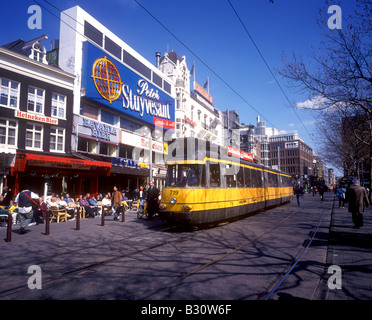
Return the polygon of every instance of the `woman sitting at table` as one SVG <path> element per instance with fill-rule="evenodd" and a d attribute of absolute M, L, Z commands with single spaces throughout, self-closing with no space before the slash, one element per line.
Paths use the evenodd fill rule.
<path fill-rule="evenodd" d="M 82 196 L 84 197 L 79 201 L 79 205 L 83 207 L 84 207 L 84 208 L 86 212 L 89 216 L 90 218 L 94 218 L 94 216 L 95 216 L 93 211 L 92 208 L 91 208 L 86 196 Z"/>

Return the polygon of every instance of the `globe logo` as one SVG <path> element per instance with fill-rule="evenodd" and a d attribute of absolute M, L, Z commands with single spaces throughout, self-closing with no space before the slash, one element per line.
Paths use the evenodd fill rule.
<path fill-rule="evenodd" d="M 96 88 L 100 95 L 111 103 L 117 99 L 120 95 L 122 86 L 122 83 L 119 72 L 114 64 L 105 56 L 96 60 L 93 65 L 91 78 L 92 76 Z"/>

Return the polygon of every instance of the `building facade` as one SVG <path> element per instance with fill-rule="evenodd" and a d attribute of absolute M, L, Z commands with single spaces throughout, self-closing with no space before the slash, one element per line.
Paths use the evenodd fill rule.
<path fill-rule="evenodd" d="M 88 162 L 79 160 L 72 156 L 71 148 L 74 75 L 64 71 L 46 60 L 46 50 L 42 43 L 47 37 L 43 36 L 29 41 L 18 40 L 0 47 L 0 83 L 1 87 L 0 110 L 0 150 L 8 155 L 6 162 L 1 164 L 3 172 L 2 183 L 12 188 L 14 195 L 26 186 L 32 186 L 33 190 L 41 195 L 46 193 L 48 187 L 52 186 L 56 192 L 72 190 L 75 181 L 74 176 L 81 170 L 92 173 L 97 173 L 94 167 Z"/>
<path fill-rule="evenodd" d="M 112 167 L 110 176 L 86 177 L 81 181 L 81 192 L 110 192 L 115 184 L 119 190 L 132 191 L 154 179 L 158 187 L 162 187 L 165 180 L 164 154 L 167 148 L 164 138 L 167 134 L 169 139 L 175 126 L 174 83 L 157 68 L 81 8 L 76 6 L 61 13 L 59 48 L 59 64 L 62 69 L 76 76 L 74 88 L 73 126 L 71 144 L 71 149 L 76 157 L 109 163 Z"/>
<path fill-rule="evenodd" d="M 181 58 L 174 52 L 170 52 L 164 54 L 157 63 L 159 70 L 171 80 L 174 85 L 176 97 L 175 106 L 175 137 L 191 137 L 200 139 L 210 141 L 218 145 L 226 145 L 226 137 L 224 127 L 223 114 L 213 106 L 213 97 L 201 86 L 195 80 L 191 81 L 192 73 L 188 68 L 185 55 Z"/>
<path fill-rule="evenodd" d="M 269 138 L 270 146 L 271 167 L 281 170 L 290 174 L 297 181 L 301 183 L 306 183 L 312 174 L 313 152 L 312 148 L 307 145 L 299 136 L 298 133 L 289 133 L 287 134 L 281 134 L 272 136 Z"/>

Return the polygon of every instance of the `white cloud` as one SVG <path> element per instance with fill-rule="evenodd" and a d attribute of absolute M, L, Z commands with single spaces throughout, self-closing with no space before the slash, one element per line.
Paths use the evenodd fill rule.
<path fill-rule="evenodd" d="M 312 98 L 303 102 L 298 102 L 296 105 L 298 110 L 299 109 L 310 109 L 315 110 L 323 108 L 325 105 L 326 100 L 324 97 L 320 96 L 316 96 Z"/>

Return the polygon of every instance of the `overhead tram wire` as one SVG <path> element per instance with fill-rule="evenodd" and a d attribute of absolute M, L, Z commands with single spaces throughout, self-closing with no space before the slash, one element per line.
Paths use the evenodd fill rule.
<path fill-rule="evenodd" d="M 133 0 L 145 11 L 158 23 L 170 34 L 183 46 L 192 54 L 209 70 L 219 79 L 232 91 L 239 97 L 251 108 L 259 115 L 269 123 L 275 128 L 278 128 L 260 112 L 240 94 L 228 83 L 219 75 L 201 58 L 190 48 L 178 37 L 158 19 L 147 9 L 140 3 L 136 0 Z M 36 0 L 32 0 L 37 4 L 42 7 L 50 13 L 59 20 L 64 22 L 65 24 L 88 40 L 90 40 L 86 36 L 78 31 L 72 26 L 71 26 L 65 21 L 64 21 L 54 13 L 46 7 Z M 62 10 L 57 7 L 53 4 L 46 0 L 41 0 L 54 8 L 62 14 Z M 66 14 L 71 20 L 73 20 L 81 25 L 81 23 L 74 18 Z"/>
<path fill-rule="evenodd" d="M 144 10 L 157 22 L 171 35 L 183 46 L 193 55 L 209 70 L 219 79 L 231 90 L 238 96 L 251 108 L 275 128 L 277 127 L 269 120 L 264 116 L 251 104 L 241 95 L 228 83 L 219 75 L 201 58 L 191 49 L 178 37 L 171 31 L 157 18 L 137 0 L 133 0 Z"/>
<path fill-rule="evenodd" d="M 227 0 L 238 19 L 242 25 L 244 29 L 260 56 L 279 88 L 298 118 L 304 128 L 313 142 L 314 142 L 312 136 L 307 129 L 292 103 L 290 101 L 287 95 L 278 81 L 276 77 L 271 69 L 268 64 L 265 58 L 261 52 L 253 38 L 239 15 L 230 0 Z"/>

